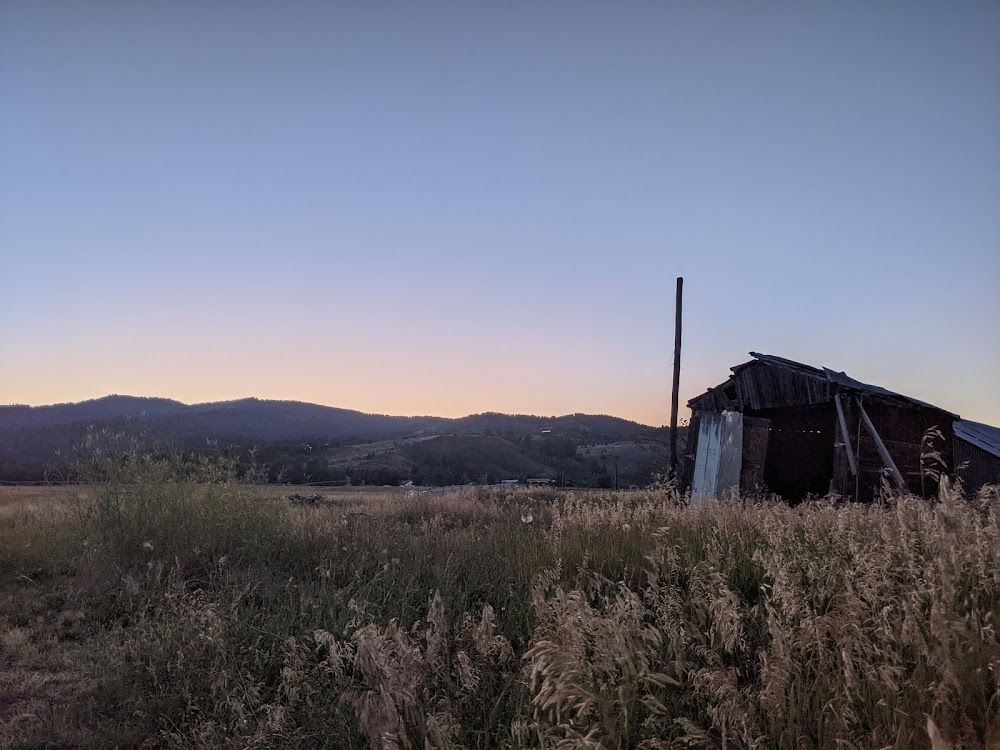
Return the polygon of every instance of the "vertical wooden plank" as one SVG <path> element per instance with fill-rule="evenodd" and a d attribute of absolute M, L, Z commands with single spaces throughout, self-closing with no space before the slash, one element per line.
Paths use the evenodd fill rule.
<path fill-rule="evenodd" d="M 738 409 L 742 412 L 745 408 L 745 400 L 741 379 L 738 375 L 734 375 L 732 379 L 735 385 L 737 396 L 737 401 Z"/>
<path fill-rule="evenodd" d="M 905 482 L 883 441 L 871 421 L 860 400 L 856 399 L 862 422 L 874 441 L 877 449 L 884 465 L 889 471 L 898 489 L 905 490 L 906 486 Z"/>
<path fill-rule="evenodd" d="M 749 417 L 743 415 L 743 453 L 740 480 L 740 489 L 744 492 L 754 492 L 764 486 L 764 471 L 769 439 L 770 419 L 755 417 Z"/>
<path fill-rule="evenodd" d="M 846 419 L 841 400 L 840 394 L 835 394 L 835 403 L 841 435 L 843 439 L 846 455 L 852 475 L 856 476 L 858 472 L 857 461 L 853 451 Z"/>

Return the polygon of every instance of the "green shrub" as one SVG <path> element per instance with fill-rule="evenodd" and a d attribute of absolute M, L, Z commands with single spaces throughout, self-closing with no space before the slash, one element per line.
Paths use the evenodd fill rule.
<path fill-rule="evenodd" d="M 180 566 L 188 577 L 206 576 L 222 559 L 234 564 L 254 564 L 279 552 L 287 533 L 287 517 L 251 478 L 237 478 L 235 461 L 162 457 L 140 454 L 102 461 L 89 468 L 93 483 L 91 497 L 76 506 L 81 536 L 87 547 L 87 559 L 94 565 L 108 565 L 119 573 L 141 570 L 154 561 L 167 561 Z"/>

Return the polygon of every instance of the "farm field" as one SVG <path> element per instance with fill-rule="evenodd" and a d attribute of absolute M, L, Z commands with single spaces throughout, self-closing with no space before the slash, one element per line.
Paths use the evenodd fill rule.
<path fill-rule="evenodd" d="M 613 492 L 470 488 L 438 495 L 405 488 L 323 488 L 318 504 L 299 507 L 284 496 L 314 491 L 239 481 L 226 463 L 136 458 L 100 467 L 102 483 L 85 486 L 0 488 L 0 746 L 16 748 L 150 747 L 361 748 L 924 748 L 987 747 L 1000 745 L 1000 525 L 997 487 L 969 500 L 948 491 L 935 503 L 900 496 L 875 506 L 729 501 L 694 512 L 670 491 Z"/>

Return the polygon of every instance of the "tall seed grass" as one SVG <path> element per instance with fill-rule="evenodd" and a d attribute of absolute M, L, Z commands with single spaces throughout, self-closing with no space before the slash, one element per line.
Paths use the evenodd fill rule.
<path fill-rule="evenodd" d="M 890 507 L 813 505 L 809 507 L 718 505 L 697 513 L 679 511 L 660 531 L 648 560 L 646 584 L 636 591 L 598 574 L 587 574 L 568 585 L 549 573 L 546 592 L 534 606 L 541 620 L 526 657 L 531 665 L 536 720 L 549 729 L 549 744 L 613 748 L 675 746 L 789 748 L 816 747 L 928 747 L 927 718 L 931 717 L 943 736 L 957 747 L 995 747 L 1000 740 L 998 693 L 1000 652 L 994 625 L 1000 609 L 1000 542 L 995 495 L 971 502 L 946 489 L 938 503 L 898 497 Z"/>
<path fill-rule="evenodd" d="M 877 506 L 728 502 L 692 512 L 674 492 L 604 493 L 477 489 L 441 496 L 333 493 L 317 508 L 294 507 L 272 489 L 236 476 L 233 465 L 136 455 L 99 465 L 100 481 L 59 515 L 4 513 L 0 519 L 8 629 L 0 656 L 26 673 L 76 669 L 80 693 L 43 709 L 44 696 L 19 701 L 18 737 L 42 746 L 465 748 L 591 747 L 604 749 L 687 747 L 766 748 L 930 748 L 931 731 L 950 747 L 986 748 L 1000 745 L 1000 653 L 995 626 L 1000 599 L 1000 501 L 994 488 L 968 500 L 945 485 L 935 503 L 901 496 Z M 15 534 L 28 534 L 29 547 L 11 544 Z M 27 604 L 34 614 L 27 618 L 10 608 Z"/>

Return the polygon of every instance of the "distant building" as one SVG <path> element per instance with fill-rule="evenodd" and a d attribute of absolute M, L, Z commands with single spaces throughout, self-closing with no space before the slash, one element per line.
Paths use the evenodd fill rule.
<path fill-rule="evenodd" d="M 530 478 L 526 480 L 528 486 L 547 486 L 555 484 L 555 480 L 547 478 Z"/>
<path fill-rule="evenodd" d="M 501 485 L 515 485 L 519 484 L 519 479 L 504 479 L 499 481 Z"/>
<path fill-rule="evenodd" d="M 807 365 L 778 357 L 751 352 L 752 360 L 731 368 L 732 375 L 724 382 L 688 402 L 692 415 L 684 478 L 694 497 L 717 497 L 729 490 L 775 492 L 793 503 L 809 495 L 821 496 L 831 493 L 856 500 L 871 500 L 885 483 L 927 497 L 936 491 L 938 474 L 958 475 L 970 493 L 987 483 L 1000 482 L 1000 429 L 961 420 L 957 415 L 921 401 L 852 379 L 842 372 Z M 937 428 L 937 436 L 928 431 Z"/>

